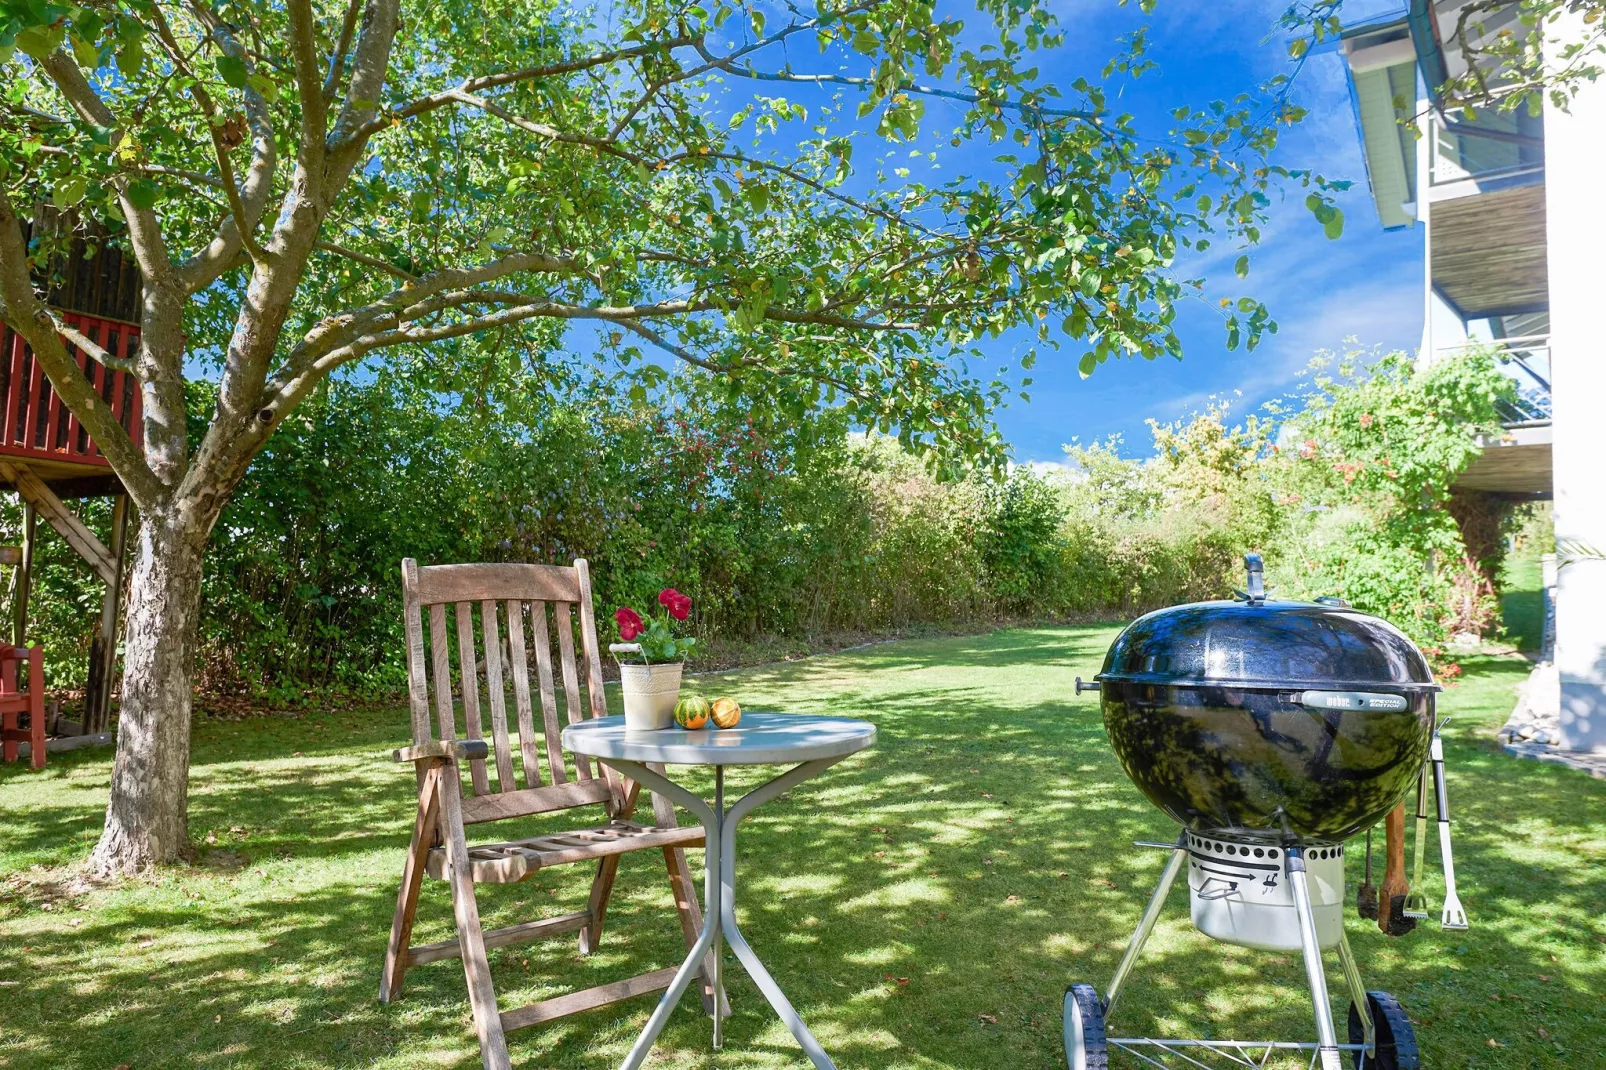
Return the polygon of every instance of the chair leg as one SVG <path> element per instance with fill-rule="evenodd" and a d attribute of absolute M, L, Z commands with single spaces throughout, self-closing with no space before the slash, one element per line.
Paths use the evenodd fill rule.
<path fill-rule="evenodd" d="M 439 807 L 440 767 L 438 762 L 423 772 L 415 827 L 404 865 L 401 884 L 380 984 L 380 999 L 383 1004 L 400 998 L 405 973 L 409 966 L 409 948 L 424 871 L 425 861 L 434 841 L 438 825 Z"/>
<path fill-rule="evenodd" d="M 458 934 L 470 1002 L 485 1070 L 513 1070 L 490 973 L 462 818 L 460 778 L 455 762 L 441 765 L 440 803 L 445 836 L 445 848 Z"/>
<path fill-rule="evenodd" d="M 616 877 L 621 856 L 615 855 L 601 859 L 592 885 L 588 906 L 591 917 L 589 923 L 579 931 L 579 953 L 585 956 L 595 952 L 600 945 L 606 914 Z"/>
<path fill-rule="evenodd" d="M 688 868 L 684 851 L 679 848 L 664 848 L 663 853 L 677 912 L 688 950 L 695 945 L 702 929 L 702 916 L 696 893 L 695 883 Z M 700 971 L 701 981 L 700 989 L 704 1012 L 712 1017 L 716 1013 L 715 950 L 705 954 Z M 716 994 L 720 1017 L 730 1017 L 730 1009 L 722 984 Z"/>
<path fill-rule="evenodd" d="M 30 658 L 29 678 L 30 690 L 31 765 L 35 771 L 44 768 L 47 755 L 45 735 L 44 688 L 42 669 L 42 660 L 36 647 Z"/>
<path fill-rule="evenodd" d="M 677 911 L 688 950 L 694 946 L 701 932 L 703 920 L 698 900 L 695 879 L 688 868 L 684 850 L 677 848 L 665 848 L 663 852 Z M 729 1017 L 730 1009 L 722 985 L 716 990 L 716 976 L 714 952 L 710 951 L 704 958 L 701 969 L 701 995 L 704 1012 L 711 1016 Z M 655 824 L 666 827 L 678 824 L 673 801 L 654 792 L 652 798 Z M 663 765 L 648 766 L 659 774 L 663 772 Z"/>

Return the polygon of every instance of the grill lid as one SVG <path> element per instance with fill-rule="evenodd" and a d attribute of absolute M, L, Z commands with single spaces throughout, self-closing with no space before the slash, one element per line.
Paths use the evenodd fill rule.
<path fill-rule="evenodd" d="M 1130 624 L 1113 642 L 1097 680 L 1180 686 L 1342 690 L 1439 691 L 1428 663 L 1410 639 L 1386 621 L 1350 608 L 1336 598 L 1315 603 L 1270 600 L 1264 595 L 1260 555 L 1245 555 L 1249 571 L 1248 589 L 1236 599 L 1183 605 L 1149 613 Z"/>

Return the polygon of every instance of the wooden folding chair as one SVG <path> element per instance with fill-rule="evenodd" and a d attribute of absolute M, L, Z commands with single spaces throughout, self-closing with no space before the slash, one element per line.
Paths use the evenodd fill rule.
<path fill-rule="evenodd" d="M 18 743 L 29 742 L 31 767 L 36 770 L 43 768 L 47 756 L 43 677 L 42 672 L 42 646 L 25 647 L 0 644 L 0 756 L 6 762 L 16 761 L 20 751 Z M 27 664 L 27 689 L 22 691 L 18 677 L 18 664 Z M 23 714 L 29 718 L 29 728 L 19 727 Z"/>
<path fill-rule="evenodd" d="M 472 564 L 420 567 L 411 558 L 402 562 L 413 746 L 395 752 L 396 759 L 416 764 L 419 802 L 381 978 L 380 999 L 387 1003 L 399 997 L 407 968 L 446 958 L 462 958 L 484 1066 L 489 1070 L 511 1067 L 504 1033 L 670 986 L 674 966 L 503 1012 L 497 1005 L 486 950 L 577 931 L 582 955 L 597 949 L 621 855 L 638 850 L 661 850 L 687 947 L 695 943 L 702 919 L 682 849 L 704 843 L 701 827 L 679 827 L 669 800 L 654 796 L 654 825 L 631 820 L 640 787 L 576 754 L 566 768 L 552 664 L 554 630 L 568 722 L 607 714 L 587 563 L 578 559 L 572 568 L 525 564 Z M 515 883 L 553 866 L 596 860 L 588 905 L 582 911 L 482 931 L 475 885 Z M 605 820 L 573 832 L 469 846 L 466 826 L 596 805 Z M 449 882 L 458 936 L 438 944 L 409 944 L 424 875 Z M 704 963 L 704 1008 L 728 1013 L 722 994 L 713 992 L 711 958 Z M 589 705 L 582 706 L 574 635 L 578 625 Z M 532 653 L 537 668 L 539 715 L 533 710 L 528 665 Z M 448 649 L 454 637 L 458 654 L 455 687 Z M 509 723 L 506 688 L 510 681 L 516 724 Z M 489 713 L 491 739 L 485 740 L 482 709 Z M 423 617 L 428 614 L 428 659 Z"/>

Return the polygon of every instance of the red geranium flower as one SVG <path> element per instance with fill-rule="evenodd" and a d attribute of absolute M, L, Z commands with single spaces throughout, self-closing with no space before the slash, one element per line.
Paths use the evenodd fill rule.
<path fill-rule="evenodd" d="M 618 628 L 621 640 L 627 642 L 634 640 L 644 632 L 644 625 L 641 617 L 636 611 L 628 607 L 619 607 L 614 614 Z"/>
<path fill-rule="evenodd" d="M 677 621 L 685 621 L 688 617 L 692 602 L 689 597 L 672 588 L 662 590 L 659 596 L 659 602 L 667 609 L 670 616 Z"/>

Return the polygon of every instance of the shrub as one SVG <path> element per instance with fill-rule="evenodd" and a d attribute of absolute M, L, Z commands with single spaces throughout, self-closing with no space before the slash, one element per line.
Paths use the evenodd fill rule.
<path fill-rule="evenodd" d="M 1419 370 L 1398 354 L 1365 366 L 1355 354 L 1321 368 L 1312 388 L 1266 420 L 1231 425 L 1220 403 L 1183 422 L 1151 425 L 1155 449 L 1147 458 L 1122 457 L 1118 441 L 1068 448 L 1066 471 L 946 476 L 884 435 L 851 435 L 841 414 L 739 407 L 689 377 L 668 382 L 657 397 L 611 392 L 605 379 L 568 380 L 550 369 L 498 394 L 438 374 L 423 362 L 382 378 L 361 372 L 329 383 L 299 408 L 258 458 L 214 531 L 200 629 L 202 686 L 287 702 L 310 690 L 391 691 L 403 681 L 398 561 L 591 560 L 599 608 L 648 603 L 668 585 L 695 599 L 697 634 L 713 641 L 972 623 L 1004 615 L 1124 617 L 1175 603 L 1228 596 L 1242 581 L 1241 554 L 1262 551 L 1279 596 L 1340 595 L 1435 647 L 1449 629 L 1486 624 L 1494 591 L 1489 561 L 1502 519 L 1484 523 L 1470 551 L 1449 508 L 1452 481 L 1477 453 L 1476 434 L 1492 427 L 1511 384 L 1485 353 Z M 100 583 L 42 524 L 31 609 L 33 634 L 46 644 L 52 686 L 81 683 Z M 197 383 L 190 397 L 199 427 L 216 394 Z M 83 514 L 104 536 L 110 508 L 92 498 Z M 15 539 L 20 510 L 7 504 L 0 515 Z"/>

